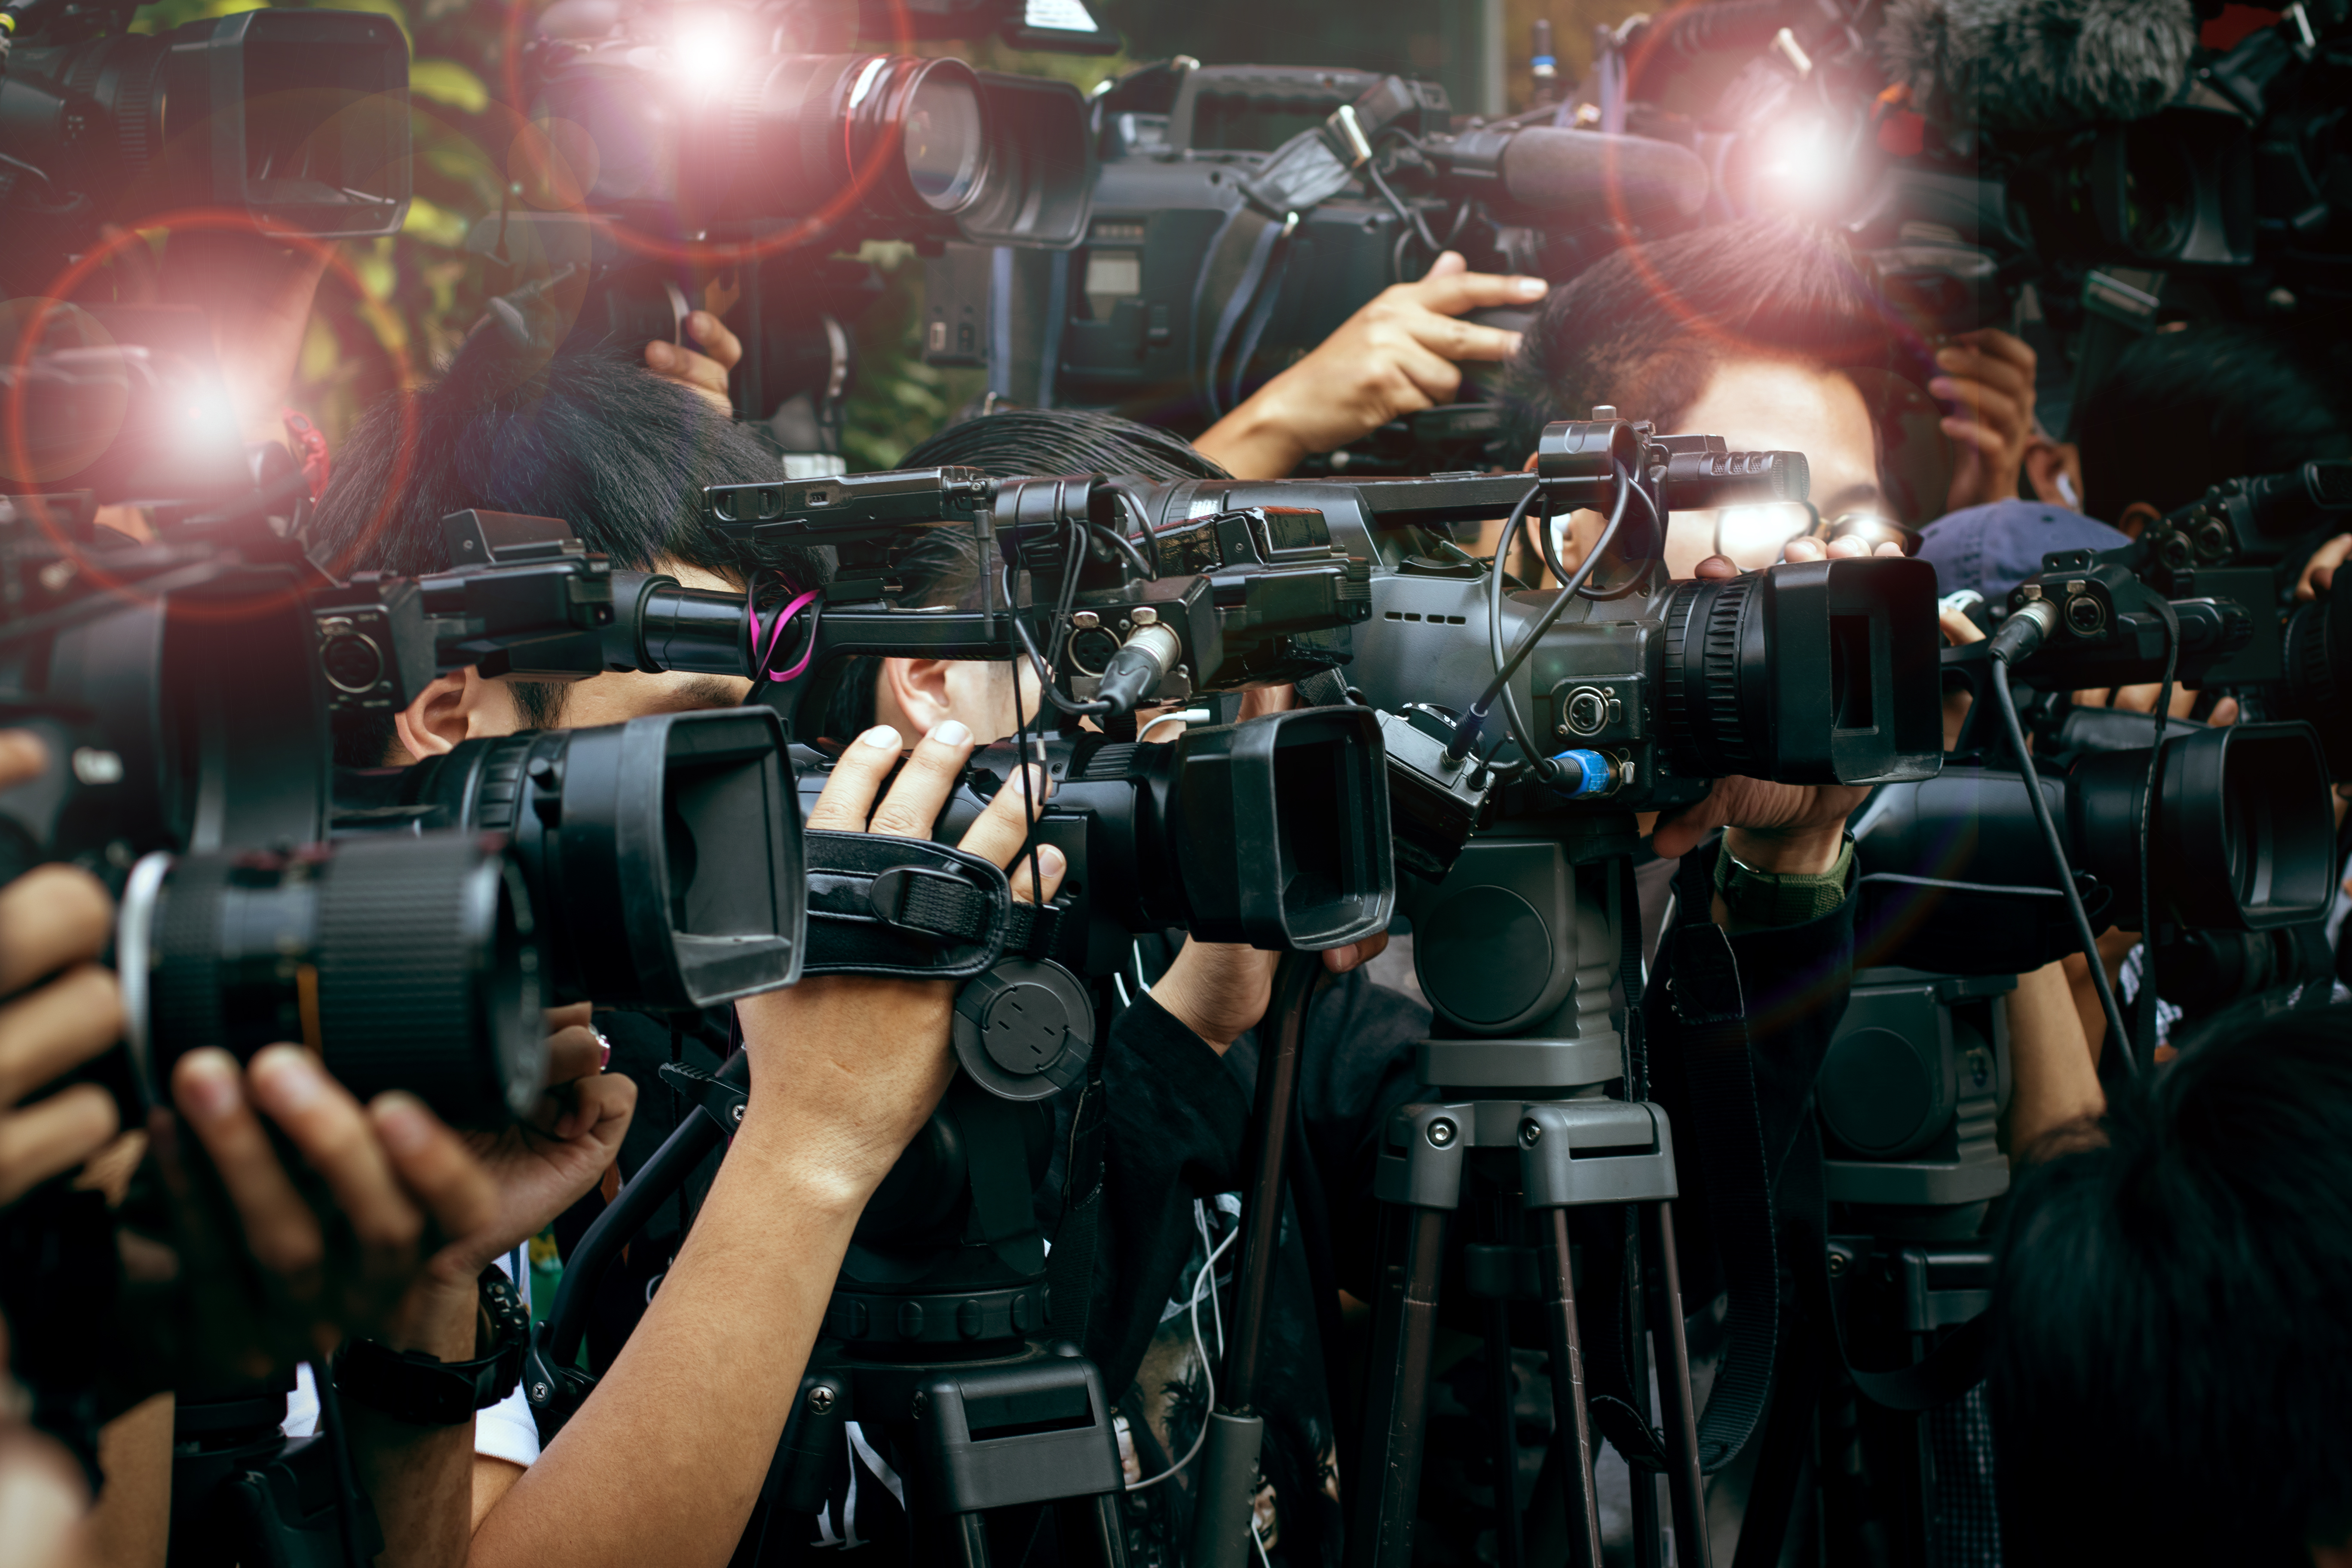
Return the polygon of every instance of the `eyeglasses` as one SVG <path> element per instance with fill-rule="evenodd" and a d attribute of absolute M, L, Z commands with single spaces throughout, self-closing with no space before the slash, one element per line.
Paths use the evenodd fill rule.
<path fill-rule="evenodd" d="M 1808 501 L 1788 501 L 1706 509 L 1677 514 L 1678 519 L 1712 515 L 1714 553 L 1726 557 L 1743 571 L 1759 570 L 1779 562 L 1788 543 L 1796 539 L 1817 536 L 1828 541 L 1850 537 L 1863 539 L 1874 552 L 1883 542 L 1899 542 L 1906 555 L 1916 552 L 1919 539 L 1917 531 L 1890 519 L 1868 512 L 1846 512 L 1824 523 L 1817 509 Z"/>

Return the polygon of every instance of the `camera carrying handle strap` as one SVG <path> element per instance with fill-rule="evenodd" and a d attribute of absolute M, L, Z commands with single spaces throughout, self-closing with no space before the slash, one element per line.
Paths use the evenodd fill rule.
<path fill-rule="evenodd" d="M 961 980 L 987 972 L 1007 954 L 1043 958 L 1052 954 L 1062 912 L 1056 905 L 1041 908 L 1013 900 L 1005 872 L 981 856 L 925 841 L 870 834 L 813 829 L 803 836 L 808 889 L 807 945 L 803 974 L 856 973 L 894 978 Z"/>

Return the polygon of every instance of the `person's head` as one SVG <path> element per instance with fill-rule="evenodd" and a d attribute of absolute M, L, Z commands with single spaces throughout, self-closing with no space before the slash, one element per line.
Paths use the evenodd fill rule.
<path fill-rule="evenodd" d="M 1010 409 L 955 424 L 907 453 L 902 468 L 971 467 L 998 478 L 1091 474 L 1131 476 L 1154 480 L 1225 478 L 1225 471 L 1175 435 L 1108 414 L 1075 410 Z M 824 732 L 839 737 L 855 736 L 877 722 L 888 723 L 911 739 L 950 717 L 965 722 L 983 743 L 1015 732 L 1015 713 L 1033 718 L 1042 699 L 1032 674 L 1014 684 L 1013 666 L 993 661 L 861 658 L 851 662 L 835 686 Z M 980 566 L 971 538 L 964 529 L 930 529 L 900 557 L 898 568 L 908 590 L 900 603 L 919 606 L 977 606 Z"/>
<path fill-rule="evenodd" d="M 2275 1002 L 2231 1012 L 2206 1026 L 2146 1090 L 2121 1097 L 2104 1128 L 2021 1170 L 1996 1257 L 1988 1384 L 2008 1563 L 2273 1564 L 2352 1563 L 2352 1008 L 2283 1012 Z"/>
<path fill-rule="evenodd" d="M 536 365 L 518 362 L 500 333 L 478 331 L 435 382 L 377 405 L 345 442 L 312 527 L 312 541 L 338 573 L 372 570 L 413 575 L 448 568 L 440 518 L 468 508 L 559 518 L 618 569 L 667 572 L 692 588 L 743 588 L 747 572 L 773 569 L 807 586 L 822 580 L 828 567 L 816 552 L 784 549 L 755 559 L 707 527 L 699 514 L 700 487 L 776 478 L 778 462 L 760 441 L 689 388 L 655 374 L 634 357 L 612 352 L 564 353 Z M 589 726 L 678 709 L 732 706 L 746 700 L 751 683 L 739 678 L 678 673 L 612 673 L 569 684 L 484 680 L 471 668 L 437 679 L 394 720 L 350 723 L 337 733 L 337 761 L 359 766 L 438 752 L 468 737 L 530 728 Z"/>
<path fill-rule="evenodd" d="M 2352 457 L 2352 408 L 2314 352 L 2264 329 L 2217 321 L 2150 334 L 2130 344 L 2086 397 L 2074 420 L 2083 479 L 2083 510 L 2130 533 L 2200 498 L 2210 487 L 2226 479 L 2283 472 L 2311 459 Z"/>
<path fill-rule="evenodd" d="M 1619 251 L 1551 292 L 1504 376 L 1502 400 L 1512 449 L 1531 454 L 1545 423 L 1589 417 L 1595 405 L 1613 405 L 1624 418 L 1653 421 L 1661 432 L 1721 435 L 1733 449 L 1801 450 L 1810 460 L 1812 500 L 1824 519 L 1885 510 L 1877 433 L 1871 406 L 1850 373 L 1890 367 L 1894 342 L 1883 305 L 1837 236 L 1792 220 L 1759 218 L 1700 229 Z M 1675 514 L 1665 555 L 1674 576 L 1689 577 L 1699 560 L 1715 552 L 1717 513 L 1695 510 Z M 1586 513 L 1578 523 L 1580 542 L 1600 520 Z"/>

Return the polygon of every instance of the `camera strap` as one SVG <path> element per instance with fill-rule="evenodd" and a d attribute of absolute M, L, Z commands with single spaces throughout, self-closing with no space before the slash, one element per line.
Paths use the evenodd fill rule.
<path fill-rule="evenodd" d="M 1194 289 L 1191 313 L 1194 339 L 1190 346 L 1195 383 L 1205 389 L 1213 418 L 1241 401 L 1247 365 L 1268 323 L 1281 290 L 1291 237 L 1303 215 L 1348 186 L 1352 176 L 1318 128 L 1299 133 L 1276 150 L 1240 187 L 1244 202 L 1229 214 L 1210 246 Z M 1213 313 L 1213 321 L 1204 343 L 1201 332 Z"/>
<path fill-rule="evenodd" d="M 960 980 L 984 973 L 1008 954 L 1044 959 L 1054 956 L 1061 931 L 1060 906 L 1033 906 L 1013 900 L 1005 872 L 981 856 L 925 841 L 873 834 L 813 830 L 803 835 L 809 892 L 805 975 L 854 973 L 892 978 Z"/>

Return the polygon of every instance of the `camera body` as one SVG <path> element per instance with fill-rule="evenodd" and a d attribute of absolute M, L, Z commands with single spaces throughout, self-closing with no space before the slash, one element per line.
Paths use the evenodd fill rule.
<path fill-rule="evenodd" d="M 7 219 L 0 270 L 19 285 L 12 292 L 38 293 L 47 273 L 106 222 L 128 226 L 176 209 L 226 209 L 267 230 L 328 239 L 393 235 L 405 220 L 412 192 L 406 40 L 390 18 L 351 11 L 265 9 L 192 21 L 163 36 L 130 35 L 131 4 L 37 3 L 10 7 L 16 32 L 0 80 L 0 148 L 12 161 L 0 174 L 0 212 Z"/>

